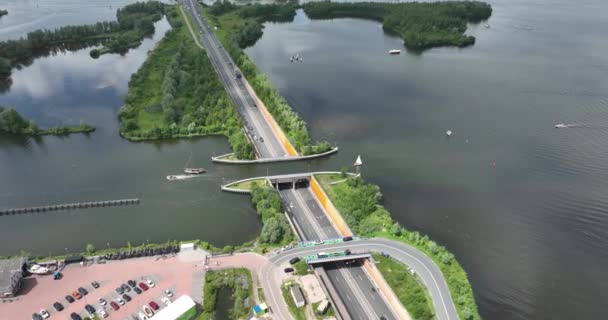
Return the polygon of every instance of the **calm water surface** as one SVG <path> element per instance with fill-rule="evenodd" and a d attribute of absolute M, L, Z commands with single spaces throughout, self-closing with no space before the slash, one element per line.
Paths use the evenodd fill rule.
<path fill-rule="evenodd" d="M 464 49 L 434 49 L 421 54 L 387 55 L 389 49 L 402 48 L 400 39 L 385 35 L 378 23 L 353 19 L 310 21 L 301 13 L 292 24 L 268 24 L 262 39 L 247 52 L 309 124 L 312 133 L 318 137 L 329 137 L 339 143 L 340 154 L 330 159 L 329 169 L 350 164 L 360 152 L 365 163 L 364 177 L 382 187 L 386 205 L 398 221 L 409 228 L 428 234 L 454 252 L 470 276 L 484 319 L 605 319 L 605 305 L 608 300 L 608 161 L 608 43 L 604 34 L 608 27 L 608 18 L 598 12 L 608 12 L 608 3 L 597 0 L 579 1 L 512 1 L 491 1 L 495 12 L 488 22 L 490 28 L 471 26 L 467 33 L 477 36 L 477 45 Z M 297 53 L 304 57 L 304 63 L 290 64 L 289 57 Z M 577 126 L 555 130 L 554 125 L 561 122 Z M 444 134 L 449 128 L 455 133 L 449 140 Z"/>
<path fill-rule="evenodd" d="M 217 245 L 234 244 L 254 238 L 261 226 L 246 197 L 219 193 L 218 186 L 225 180 L 262 174 L 338 168 L 352 163 L 358 153 L 363 155 L 365 177 L 383 188 L 386 206 L 404 226 L 426 233 L 455 253 L 469 275 L 484 319 L 602 319 L 608 290 L 608 181 L 606 158 L 608 154 L 608 43 L 605 39 L 607 4 L 599 0 L 490 1 L 495 9 L 488 28 L 472 25 L 467 32 L 478 37 L 475 47 L 434 49 L 421 54 L 386 55 L 387 50 L 402 47 L 400 39 L 384 35 L 378 23 L 352 19 L 309 21 L 301 12 L 291 24 L 267 24 L 263 38 L 247 52 L 308 123 L 313 136 L 327 138 L 341 147 L 339 155 L 313 162 L 249 167 L 214 166 L 209 160 L 210 155 L 229 151 L 224 137 L 156 143 L 129 143 L 118 137 L 116 113 L 126 92 L 128 79 L 145 59 L 145 54 L 168 28 L 165 21 L 158 22 L 156 36 L 125 56 L 107 55 L 98 60 L 88 59 L 88 50 L 36 60 L 32 66 L 13 73 L 14 84 L 10 92 L 0 97 L 0 104 L 13 106 L 42 125 L 77 124 L 83 119 L 99 128 L 93 135 L 34 139 L 3 138 L 0 142 L 0 207 L 137 197 L 143 199 L 139 206 L 2 217 L 0 225 L 0 254 L 18 253 L 21 249 L 40 253 L 82 250 L 87 242 L 100 246 L 172 239 L 203 238 Z M 38 27 L 114 18 L 114 10 L 105 9 L 104 0 L 76 4 L 69 0 L 42 1 L 59 19 L 33 15 L 39 26 L 19 20 L 0 19 L 0 38 L 13 38 Z M 167 182 L 164 177 L 181 169 L 192 151 L 193 163 L 210 169 L 207 176 L 178 183 Z M 9 1 L 10 5 L 27 10 L 39 2 Z M 294 65 L 287 59 L 298 52 L 305 62 Z M 554 124 L 563 122 L 577 125 L 566 129 L 553 129 Z M 73 7 L 73 18 L 60 14 L 65 7 Z M 448 140 L 443 133 L 450 128 L 455 134 Z M 79 12 L 95 12 L 84 21 Z"/>

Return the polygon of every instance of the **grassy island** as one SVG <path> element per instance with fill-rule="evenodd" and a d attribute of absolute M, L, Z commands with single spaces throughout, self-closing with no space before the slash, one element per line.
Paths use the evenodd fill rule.
<path fill-rule="evenodd" d="M 330 150 L 332 146 L 326 141 L 320 141 L 313 145 L 304 121 L 287 103 L 284 99 L 272 85 L 266 76 L 261 72 L 257 68 L 242 49 L 252 45 L 263 35 L 263 22 L 289 22 L 294 20 L 296 6 L 292 4 L 250 4 L 242 6 L 238 6 L 226 1 L 216 1 L 212 6 L 202 8 L 202 13 L 217 27 L 216 34 L 233 59 L 283 131 L 301 155 L 309 155 L 322 153 Z"/>
<path fill-rule="evenodd" d="M 253 148 L 241 130 L 241 124 L 236 111 L 233 105 L 208 58 L 195 43 L 177 6 L 167 7 L 167 16 L 172 28 L 158 44 L 138 71 L 132 75 L 124 105 L 119 113 L 121 135 L 131 141 L 200 136 L 216 134 L 227 136 L 238 159 L 253 159 Z"/>
<path fill-rule="evenodd" d="M 480 320 L 472 289 L 465 271 L 452 254 L 444 247 L 416 231 L 409 231 L 393 221 L 389 213 L 380 203 L 382 196 L 379 186 L 367 183 L 361 177 L 348 177 L 337 174 L 315 175 L 332 202 L 340 212 L 353 232 L 360 236 L 371 237 L 382 237 L 406 243 L 422 251 L 434 261 L 443 273 L 460 319 L 467 320 Z M 344 182 L 330 184 L 340 180 Z"/>
<path fill-rule="evenodd" d="M 62 126 L 44 129 L 39 128 L 34 121 L 25 119 L 13 108 L 7 108 L 0 106 L 0 133 L 6 133 L 20 135 L 29 135 L 33 136 L 48 135 L 67 135 L 73 133 L 87 133 L 95 131 L 95 127 L 89 125 L 83 122 L 77 127 L 72 127 Z"/>
<path fill-rule="evenodd" d="M 489 18 L 492 12 L 491 6 L 487 3 L 475 1 L 456 1 L 452 2 L 440 2 L 424 3 L 420 2 L 398 3 L 365 2 L 357 3 L 309 2 L 301 6 L 310 19 L 357 18 L 369 19 L 382 22 L 385 31 L 399 35 L 404 40 L 404 44 L 408 49 L 421 50 L 442 46 L 450 46 L 465 47 L 475 43 L 475 37 L 464 35 L 468 23 L 477 23 Z"/>
<path fill-rule="evenodd" d="M 156 1 L 150 1 L 131 4 L 117 10 L 117 21 L 106 21 L 88 25 L 66 26 L 53 30 L 38 30 L 28 33 L 25 38 L 0 42 L 0 88 L 6 90 L 11 86 L 11 69 L 30 65 L 37 58 L 61 51 L 73 51 L 92 46 L 103 45 L 102 49 L 95 49 L 91 51 L 91 56 L 95 58 L 104 53 L 117 53 L 124 54 L 131 48 L 139 46 L 144 37 L 154 35 L 154 22 L 160 20 L 166 5 Z"/>

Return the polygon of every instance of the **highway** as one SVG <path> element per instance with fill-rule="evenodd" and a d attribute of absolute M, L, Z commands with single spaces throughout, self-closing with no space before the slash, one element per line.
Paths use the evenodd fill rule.
<path fill-rule="evenodd" d="M 183 0 L 182 3 L 192 18 L 196 25 L 193 31 L 199 37 L 212 64 L 224 86 L 242 120 L 244 126 L 244 130 L 250 140 L 255 146 L 256 154 L 258 158 L 277 158 L 286 156 L 287 153 L 283 145 L 275 135 L 258 108 L 254 98 L 249 92 L 245 85 L 246 80 L 244 77 L 238 78 L 235 76 L 236 65 L 214 34 L 208 24 L 200 14 L 197 9 L 195 1 L 191 0 Z"/>
<path fill-rule="evenodd" d="M 451 298 L 447 284 L 438 266 L 426 255 L 410 245 L 400 242 L 392 240 L 380 238 L 362 240 L 328 245 L 320 245 L 312 247 L 302 248 L 296 248 L 281 252 L 275 256 L 270 258 L 272 264 L 278 266 L 292 258 L 315 254 L 321 252 L 329 252 L 349 249 L 355 252 L 384 252 L 388 254 L 393 258 L 409 266 L 414 270 L 426 287 L 433 303 L 436 314 L 437 320 L 458 320 L 458 318 L 455 306 Z"/>
<path fill-rule="evenodd" d="M 352 319 L 382 319 L 396 319 L 385 300 L 379 293 L 363 269 L 360 265 L 347 265 L 343 262 L 331 264 L 325 267 L 328 278 L 338 293 L 339 298 L 346 307 Z M 328 219 L 325 213 L 319 206 L 309 188 L 290 189 L 280 190 L 281 197 L 286 201 L 286 205 L 290 217 L 296 217 L 296 221 L 303 232 L 303 240 L 313 240 L 339 238 L 340 236 Z"/>

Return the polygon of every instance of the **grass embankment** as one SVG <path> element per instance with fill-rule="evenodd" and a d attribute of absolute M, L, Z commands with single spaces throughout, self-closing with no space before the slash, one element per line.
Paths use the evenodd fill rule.
<path fill-rule="evenodd" d="M 248 269 L 241 268 L 210 271 L 205 274 L 205 279 L 203 293 L 203 303 L 201 313 L 197 319 L 203 320 L 215 318 L 215 312 L 217 301 L 217 295 L 219 290 L 224 287 L 229 288 L 232 292 L 232 296 L 234 300 L 234 306 L 230 311 L 231 319 L 244 319 L 247 315 L 253 306 L 253 302 L 252 285 L 253 287 L 252 277 Z"/>
<path fill-rule="evenodd" d="M 307 320 L 306 315 L 305 306 L 299 308 L 296 306 L 291 294 L 290 289 L 292 282 L 288 281 L 282 284 L 281 288 L 282 296 L 288 307 L 288 310 L 295 320 Z"/>
<path fill-rule="evenodd" d="M 313 145 L 304 121 L 292 109 L 285 100 L 272 85 L 266 76 L 261 72 L 257 68 L 242 49 L 252 45 L 263 35 L 263 22 L 286 22 L 293 21 L 296 7 L 292 4 L 252 5 L 237 6 L 227 2 L 216 2 L 212 6 L 201 8 L 203 14 L 210 22 L 210 26 L 217 26 L 216 35 L 231 56 L 266 107 L 288 138 L 291 143 L 301 155 L 309 155 L 322 153 L 330 150 L 332 146 L 326 141 L 320 141 Z"/>
<path fill-rule="evenodd" d="M 229 185 L 230 188 L 242 190 L 249 190 L 251 191 L 254 186 L 263 186 L 267 184 L 267 180 L 264 178 L 259 178 L 261 179 L 257 179 L 246 181 L 239 183 Z"/>
<path fill-rule="evenodd" d="M 40 136 L 43 135 L 66 135 L 74 133 L 89 133 L 95 131 L 95 127 L 89 125 L 83 122 L 79 126 L 73 127 L 62 126 L 44 129 L 38 128 L 34 121 L 25 119 L 13 108 L 7 108 L 0 106 L 0 133 L 6 133 L 20 135 Z"/>
<path fill-rule="evenodd" d="M 430 320 L 435 318 L 433 310 L 433 306 L 424 284 L 414 275 L 410 274 L 407 266 L 398 262 L 393 259 L 377 254 L 373 254 L 374 258 L 377 262 L 376 266 L 395 294 L 413 319 L 422 320 Z"/>
<path fill-rule="evenodd" d="M 253 148 L 241 130 L 241 124 L 235 109 L 208 58 L 194 42 L 183 17 L 177 6 L 167 8 L 167 16 L 173 29 L 166 34 L 139 70 L 132 75 L 125 103 L 119 114 L 121 135 L 130 140 L 140 140 L 174 138 L 200 136 L 217 134 L 227 136 L 237 158 L 242 159 L 253 159 Z"/>
<path fill-rule="evenodd" d="M 491 17 L 492 9 L 488 3 L 473 1 L 453 1 L 455 2 L 411 3 L 379 3 L 371 2 L 355 3 L 309 2 L 301 5 L 305 12 L 310 19 L 322 19 L 343 18 L 347 17 L 369 19 L 381 22 L 385 31 L 398 35 L 404 40 L 404 44 L 408 49 L 421 50 L 442 46 L 452 46 L 465 47 L 475 43 L 475 38 L 464 34 L 468 23 L 478 23 Z"/>
<path fill-rule="evenodd" d="M 403 242 L 413 246 L 426 254 L 437 264 L 446 280 L 460 319 L 467 320 L 480 319 L 470 283 L 464 270 L 452 254 L 444 247 L 439 245 L 427 236 L 422 236 L 418 231 L 409 231 L 393 221 L 388 211 L 379 203 L 382 197 L 378 186 L 364 182 L 361 177 L 349 177 L 345 183 L 330 184 L 326 182 L 337 178 L 335 174 L 325 178 L 321 175 L 316 175 L 316 177 L 335 206 L 342 214 L 352 230 L 360 236 L 373 237 L 383 237 Z"/>
<path fill-rule="evenodd" d="M 296 275 L 307 275 L 309 272 L 309 270 L 307 262 L 303 260 L 301 260 L 291 266 L 295 269 L 294 270 Z"/>

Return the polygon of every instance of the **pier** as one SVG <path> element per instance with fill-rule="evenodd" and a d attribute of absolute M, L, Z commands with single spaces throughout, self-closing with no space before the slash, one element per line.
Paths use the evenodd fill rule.
<path fill-rule="evenodd" d="M 8 215 L 43 212 L 54 211 L 89 208 L 104 207 L 117 206 L 139 204 L 140 200 L 137 198 L 132 198 L 130 199 L 123 199 L 103 201 L 86 202 L 63 204 L 32 207 L 14 208 L 4 209 L 0 209 L 0 215 Z"/>

